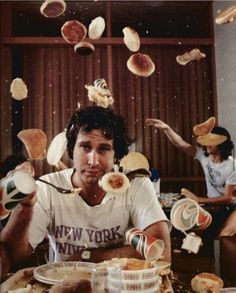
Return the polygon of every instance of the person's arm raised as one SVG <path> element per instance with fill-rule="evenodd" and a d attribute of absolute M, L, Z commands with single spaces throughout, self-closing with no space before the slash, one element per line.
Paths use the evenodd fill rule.
<path fill-rule="evenodd" d="M 165 123 L 161 120 L 157 119 L 147 118 L 145 122 L 147 126 L 148 125 L 153 126 L 163 131 L 171 143 L 175 146 L 189 155 L 193 156 L 193 158 L 196 154 L 196 147 L 190 144 L 183 140 L 183 138 L 172 129 L 169 125 Z"/>

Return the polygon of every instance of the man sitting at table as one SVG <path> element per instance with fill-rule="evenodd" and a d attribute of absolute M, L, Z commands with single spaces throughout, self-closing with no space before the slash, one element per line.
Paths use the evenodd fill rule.
<path fill-rule="evenodd" d="M 199 203 L 208 204 L 222 204 L 222 207 L 211 225 L 212 233 L 218 233 L 218 237 L 232 235 L 236 233 L 236 211 L 234 205 L 232 204 L 233 200 L 233 194 L 236 190 L 236 178 L 235 161 L 231 155 L 234 145 L 231 140 L 229 132 L 224 128 L 219 126 L 212 129 L 211 133 L 216 135 L 211 136 L 210 141 L 208 138 L 208 143 L 203 143 L 203 147 L 195 146 L 190 144 L 182 139 L 182 137 L 175 132 L 169 125 L 158 119 L 146 118 L 146 124 L 150 125 L 162 130 L 172 144 L 186 153 L 199 161 L 203 169 L 205 176 L 207 191 L 207 197 L 200 197 L 186 189 L 181 190 L 181 192 L 184 196 L 192 199 Z M 218 140 L 219 136 L 225 136 L 225 141 L 220 144 Z"/>
<path fill-rule="evenodd" d="M 45 181 L 66 189 L 81 188 L 81 191 L 74 196 L 60 193 L 53 187 L 39 181 L 37 182 L 39 189 L 37 193 L 38 200 L 34 207 L 33 216 L 29 231 L 22 239 L 11 239 L 12 257 L 19 260 L 30 255 L 32 251 L 47 235 L 55 255 L 54 261 L 73 260 L 86 260 L 90 262 L 98 262 L 117 257 L 130 257 L 143 258 L 131 246 L 125 244 L 125 232 L 131 226 L 141 229 L 164 241 L 165 247 L 162 258 L 167 261 L 171 260 L 170 236 L 167 218 L 160 206 L 150 179 L 146 177 L 136 177 L 130 183 L 130 187 L 125 191 L 118 194 L 111 192 L 105 192 L 101 187 L 99 182 L 103 175 L 111 171 L 115 161 L 120 159 L 128 153 L 128 148 L 131 142 L 127 134 L 127 129 L 123 117 L 117 115 L 110 109 L 105 109 L 101 107 L 87 107 L 74 113 L 67 127 L 67 148 L 69 156 L 73 161 L 74 167 L 46 175 L 42 177 Z"/>

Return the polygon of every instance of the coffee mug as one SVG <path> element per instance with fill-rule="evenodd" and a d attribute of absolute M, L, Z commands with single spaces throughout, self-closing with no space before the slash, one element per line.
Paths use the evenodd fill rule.
<path fill-rule="evenodd" d="M 20 170 L 16 170 L 12 171 L 5 177 L 0 181 L 0 219 L 7 217 L 11 210 L 13 210 L 17 205 L 19 203 L 32 193 L 37 190 L 37 186 L 34 179 L 30 173 L 24 170 L 18 169 Z"/>

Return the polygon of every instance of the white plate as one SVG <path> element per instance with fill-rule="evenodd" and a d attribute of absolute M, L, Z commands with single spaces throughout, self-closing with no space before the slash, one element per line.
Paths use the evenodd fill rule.
<path fill-rule="evenodd" d="M 34 278 L 39 281 L 43 283 L 50 284 L 55 284 L 64 280 L 73 280 L 86 279 L 90 280 L 91 274 L 91 268 L 95 266 L 94 265 L 93 263 L 71 261 L 73 262 L 63 262 L 47 264 L 37 267 L 34 271 Z"/>

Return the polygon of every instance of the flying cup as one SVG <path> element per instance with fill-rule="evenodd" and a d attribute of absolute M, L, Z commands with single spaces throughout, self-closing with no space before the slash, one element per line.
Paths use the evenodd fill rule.
<path fill-rule="evenodd" d="M 164 244 L 163 240 L 155 238 L 155 237 L 139 229 L 135 228 L 130 228 L 126 233 L 126 239 L 133 248 L 142 255 L 148 260 L 151 261 L 159 259 L 162 255 L 164 250 Z"/>
<path fill-rule="evenodd" d="M 34 179 L 30 173 L 24 170 L 18 169 L 20 170 L 15 170 L 10 172 L 7 177 L 4 177 L 0 182 L 0 219 L 7 217 L 7 216 L 16 206 L 19 203 L 32 193 L 37 189 L 37 186 Z"/>
<path fill-rule="evenodd" d="M 184 198 L 177 201 L 173 206 L 171 210 L 170 217 L 172 223 L 175 228 L 181 231 L 186 231 L 192 229 L 196 230 L 201 230 L 205 229 L 211 224 L 212 218 L 211 214 L 207 211 L 200 207 L 198 203 L 193 200 L 188 198 Z"/>

